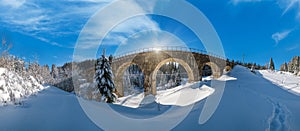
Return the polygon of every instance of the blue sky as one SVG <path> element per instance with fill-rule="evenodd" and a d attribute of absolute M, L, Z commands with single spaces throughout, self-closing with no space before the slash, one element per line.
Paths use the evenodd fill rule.
<path fill-rule="evenodd" d="M 263 65 L 269 61 L 270 57 L 274 58 L 276 69 L 285 61 L 289 61 L 293 56 L 300 55 L 300 0 L 189 0 L 193 5 L 203 12 L 213 25 L 219 36 L 222 42 L 226 56 L 230 59 L 241 60 L 244 53 L 246 62 L 255 62 Z M 56 64 L 61 65 L 66 62 L 72 61 L 73 52 L 76 42 L 81 30 L 92 15 L 110 3 L 110 0 L 62 0 L 58 1 L 46 0 L 0 0 L 0 33 L 13 43 L 11 53 L 23 58 L 28 61 L 37 58 L 40 64 Z M 171 33 L 169 36 L 173 35 L 178 37 L 189 46 L 202 49 L 201 42 L 190 30 L 179 23 L 168 18 L 152 15 L 140 16 L 130 19 L 115 27 L 106 37 L 103 42 L 109 53 L 113 53 L 119 45 L 126 41 L 128 37 L 137 38 L 149 33 L 148 38 L 153 38 L 157 36 L 165 36 L 152 33 L 158 30 Z M 149 32 L 139 33 L 145 30 L 154 30 Z M 132 5 L 125 5 L 124 8 L 130 8 Z M 132 4 L 139 5 L 141 1 Z M 140 7 L 142 10 L 150 7 Z"/>

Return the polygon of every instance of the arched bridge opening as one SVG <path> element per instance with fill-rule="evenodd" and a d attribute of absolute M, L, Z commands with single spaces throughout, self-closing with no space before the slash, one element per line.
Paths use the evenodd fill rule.
<path fill-rule="evenodd" d="M 152 86 L 151 91 L 152 89 L 152 94 L 156 95 L 157 85 L 157 74 L 160 68 L 164 65 L 168 63 L 174 62 L 179 64 L 184 68 L 187 73 L 188 78 L 188 82 L 192 82 L 196 80 L 195 79 L 194 73 L 192 69 L 189 64 L 184 61 L 185 60 L 174 58 L 169 58 L 167 59 L 166 59 L 162 61 L 157 65 L 152 74 L 152 79 L 151 77 L 152 82 Z"/>

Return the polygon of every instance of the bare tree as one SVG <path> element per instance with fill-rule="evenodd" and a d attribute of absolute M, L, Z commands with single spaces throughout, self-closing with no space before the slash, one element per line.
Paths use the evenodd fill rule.
<path fill-rule="evenodd" d="M 12 45 L 13 44 L 8 42 L 6 37 L 4 36 L 2 36 L 1 46 L 0 50 L 1 54 L 0 59 L 0 67 L 8 68 L 10 70 L 12 69 L 13 63 L 10 62 L 12 62 L 12 58 L 9 54 L 9 50 L 11 49 Z"/>

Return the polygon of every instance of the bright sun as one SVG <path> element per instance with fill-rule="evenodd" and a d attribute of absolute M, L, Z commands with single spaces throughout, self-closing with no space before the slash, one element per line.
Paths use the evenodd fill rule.
<path fill-rule="evenodd" d="M 153 50 L 157 53 L 161 51 L 161 48 L 154 48 Z"/>

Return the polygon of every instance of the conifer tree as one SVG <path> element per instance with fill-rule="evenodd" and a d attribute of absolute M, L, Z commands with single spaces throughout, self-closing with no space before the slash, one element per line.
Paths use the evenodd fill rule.
<path fill-rule="evenodd" d="M 110 64 L 109 59 L 105 57 L 104 53 L 98 60 L 97 58 L 96 68 L 95 66 L 96 70 L 95 79 L 97 84 L 97 88 L 98 88 L 102 96 L 102 100 L 108 103 L 112 103 L 115 101 L 116 97 L 117 96 L 113 93 L 115 90 L 115 86 L 113 80 L 113 75 Z"/>
<path fill-rule="evenodd" d="M 270 70 L 274 70 L 275 68 L 274 63 L 272 58 L 270 59 L 269 68 Z"/>

